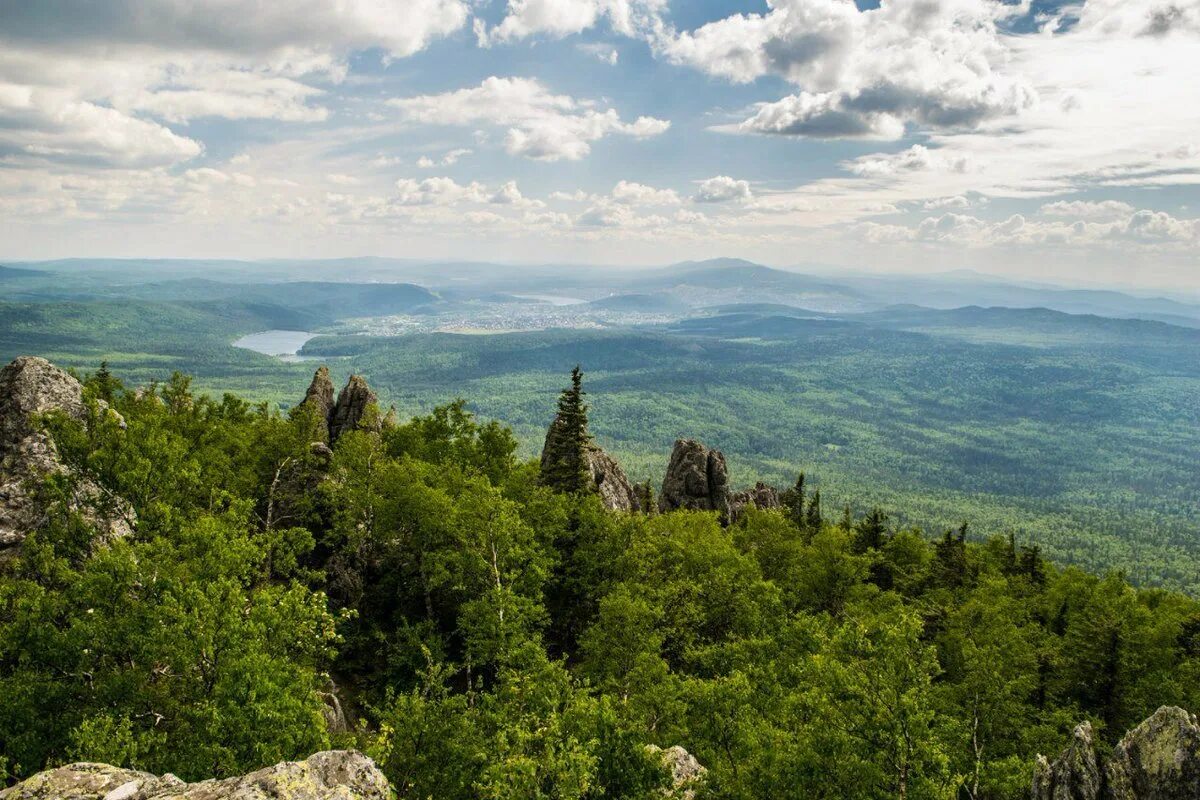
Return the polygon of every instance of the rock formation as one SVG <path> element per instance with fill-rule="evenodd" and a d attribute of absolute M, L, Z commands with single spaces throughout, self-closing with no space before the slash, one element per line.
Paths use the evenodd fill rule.
<path fill-rule="evenodd" d="M 725 519 L 729 518 L 730 502 L 728 483 L 728 472 L 723 454 L 717 450 L 711 450 L 697 441 L 682 439 L 676 441 L 663 482 L 659 500 L 660 511 L 666 512 L 677 509 L 716 511 Z"/>
<path fill-rule="evenodd" d="M 782 508 L 779 490 L 762 482 L 757 482 L 753 488 L 734 493 L 730 498 L 730 521 L 735 523 L 747 507 L 752 506 L 760 510 Z"/>
<path fill-rule="evenodd" d="M 40 482 L 49 475 L 67 473 L 51 437 L 36 425 L 35 415 L 59 411 L 79 421 L 86 419 L 87 409 L 82 396 L 82 386 L 76 379 L 44 359 L 35 357 L 19 357 L 0 371 L 0 550 L 19 544 L 42 520 L 45 510 L 37 495 Z M 107 536 L 127 535 L 131 530 L 132 512 L 123 501 L 109 496 L 97 485 L 86 479 L 75 480 L 73 506 Z M 101 402 L 102 409 L 123 426 L 124 420 Z"/>
<path fill-rule="evenodd" d="M 326 751 L 315 754 L 302 762 L 285 762 L 239 777 L 188 784 L 170 774 L 159 777 L 146 773 L 93 763 L 75 763 L 41 773 L 0 793 L 0 800 L 244 800 L 390 800 L 390 790 L 387 780 L 371 759 L 355 751 Z"/>
<path fill-rule="evenodd" d="M 378 397 L 361 376 L 352 375 L 340 393 L 329 417 L 329 425 L 330 443 L 335 442 L 339 436 L 348 431 L 358 429 L 369 406 L 378 405 Z"/>
<path fill-rule="evenodd" d="M 1052 763 L 1042 756 L 1038 757 L 1033 780 L 1032 800 L 1189 800 L 1200 797 L 1200 727 L 1195 716 L 1177 707 L 1161 707 L 1150 717 L 1125 735 L 1107 759 L 1098 757 L 1090 725 L 1086 723 L 1076 727 L 1071 745 Z"/>
<path fill-rule="evenodd" d="M 595 444 L 589 443 L 585 451 L 584 457 L 591 482 L 606 508 L 621 511 L 637 511 L 641 507 L 634 487 L 615 458 Z M 545 470 L 551 453 L 557 451 L 555 445 L 562 432 L 561 420 L 556 416 L 547 432 L 541 457 L 542 470 Z"/>
<path fill-rule="evenodd" d="M 328 427 L 335 403 L 334 388 L 327 366 L 321 366 L 316 371 L 300 407 L 315 409 L 317 418 L 323 421 L 325 430 L 326 438 L 328 438 Z"/>
<path fill-rule="evenodd" d="M 359 428 L 369 406 L 378 405 L 378 397 L 361 376 L 352 375 L 335 400 L 333 384 L 327 367 L 321 366 L 316 372 L 299 407 L 310 407 L 315 409 L 318 419 L 323 421 L 326 440 L 331 446 L 342 433 Z M 377 419 L 375 425 L 383 426 L 383 419 Z"/>
<path fill-rule="evenodd" d="M 648 745 L 646 749 L 649 754 L 658 755 L 671 774 L 672 786 L 664 792 L 664 796 L 681 800 L 692 800 L 707 771 L 690 753 L 680 746 L 673 746 L 665 750 L 655 745 Z"/>

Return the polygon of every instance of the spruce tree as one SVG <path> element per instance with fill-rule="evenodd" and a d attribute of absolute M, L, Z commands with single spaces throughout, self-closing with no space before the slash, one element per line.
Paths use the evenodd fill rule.
<path fill-rule="evenodd" d="M 558 412 L 554 423 L 555 431 L 548 444 L 549 451 L 542 468 L 542 483 L 560 492 L 575 493 L 589 488 L 589 480 L 586 455 L 590 442 L 587 413 L 588 407 L 584 400 L 585 393 L 582 387 L 582 371 L 578 365 L 572 370 L 571 385 L 563 390 L 558 401 Z"/>
<path fill-rule="evenodd" d="M 781 501 L 787 516 L 793 523 L 802 528 L 805 526 L 805 475 L 802 471 L 798 476 L 794 486 L 783 493 Z"/>
<path fill-rule="evenodd" d="M 820 531 L 822 524 L 820 489 L 814 491 L 805 513 L 805 525 L 810 532 L 815 533 Z"/>

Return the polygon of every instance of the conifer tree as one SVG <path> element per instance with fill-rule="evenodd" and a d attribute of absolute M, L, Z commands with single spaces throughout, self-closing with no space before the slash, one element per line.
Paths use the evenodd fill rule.
<path fill-rule="evenodd" d="M 886 530 L 887 515 L 876 506 L 859 524 L 855 529 L 854 550 L 858 553 L 864 553 L 871 549 L 879 550 L 883 547 Z"/>
<path fill-rule="evenodd" d="M 805 513 L 805 524 L 808 529 L 813 532 L 817 532 L 821 530 L 822 520 L 820 490 L 818 489 L 814 491 Z"/>
<path fill-rule="evenodd" d="M 590 442 L 588 430 L 587 405 L 584 399 L 585 393 L 582 387 L 582 371 L 577 364 L 571 372 L 571 386 L 564 389 L 559 397 L 557 417 L 554 423 L 555 433 L 548 443 L 549 450 L 543 464 L 541 477 L 544 484 L 560 492 L 571 493 L 581 492 L 589 487 L 586 452 Z"/>
<path fill-rule="evenodd" d="M 802 471 L 798 476 L 794 486 L 784 492 L 781 500 L 787 517 L 799 527 L 803 528 L 805 524 L 804 508 L 805 496 L 805 475 Z"/>

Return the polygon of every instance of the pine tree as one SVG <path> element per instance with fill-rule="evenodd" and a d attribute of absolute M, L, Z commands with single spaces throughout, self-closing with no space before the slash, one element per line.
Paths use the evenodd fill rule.
<path fill-rule="evenodd" d="M 853 550 L 858 553 L 864 553 L 871 549 L 879 550 L 883 547 L 886 530 L 887 515 L 880 508 L 876 507 L 856 526 Z"/>
<path fill-rule="evenodd" d="M 578 364 L 571 372 L 571 386 L 563 390 L 558 401 L 558 410 L 554 425 L 554 433 L 547 445 L 548 451 L 542 467 L 542 483 L 560 492 L 573 493 L 584 491 L 589 485 L 586 453 L 590 443 L 590 436 L 587 429 L 588 421 L 587 415 L 588 407 L 584 400 L 585 393 L 582 388 L 582 372 Z"/>
<path fill-rule="evenodd" d="M 645 514 L 649 515 L 657 512 L 657 507 L 655 499 L 655 492 L 650 480 L 635 485 L 634 490 L 637 498 L 640 511 Z"/>
<path fill-rule="evenodd" d="M 781 502 L 789 519 L 799 527 L 803 528 L 805 524 L 804 508 L 805 500 L 805 475 L 802 471 L 798 476 L 794 486 L 784 492 L 781 498 Z"/>
<path fill-rule="evenodd" d="M 805 524 L 808 530 L 815 533 L 820 531 L 822 523 L 820 490 L 816 489 L 813 494 L 805 514 Z"/>

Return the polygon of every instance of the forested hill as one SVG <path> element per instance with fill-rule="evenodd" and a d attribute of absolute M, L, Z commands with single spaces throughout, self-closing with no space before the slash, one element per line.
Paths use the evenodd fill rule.
<path fill-rule="evenodd" d="M 461 401 L 404 421 L 359 377 L 338 391 L 323 369 L 287 416 L 229 394 L 218 400 L 194 392 L 181 374 L 162 385 L 126 387 L 105 368 L 77 380 L 40 359 L 18 359 L 0 379 L 0 786 L 69 760 L 98 761 L 191 780 L 236 775 L 333 747 L 362 749 L 378 762 L 399 798 L 655 798 L 672 780 L 655 747 L 682 746 L 707 770 L 685 789 L 700 798 L 1000 799 L 1029 797 L 1038 753 L 1059 753 L 1084 719 L 1103 750 L 1162 704 L 1200 709 L 1200 603 L 1180 593 L 1135 589 L 1118 574 L 1100 576 L 1047 562 L 1036 542 L 898 527 L 884 508 L 858 515 L 827 505 L 801 480 L 781 492 L 764 485 L 737 492 L 722 454 L 690 440 L 677 442 L 660 484 L 634 484 L 588 434 L 589 405 L 604 407 L 578 372 L 555 406 L 553 385 L 544 393 L 548 434 L 541 461 L 522 461 L 507 427 L 474 419 Z M 1038 787 L 1076 778 L 1069 762 L 1038 767 Z"/>

